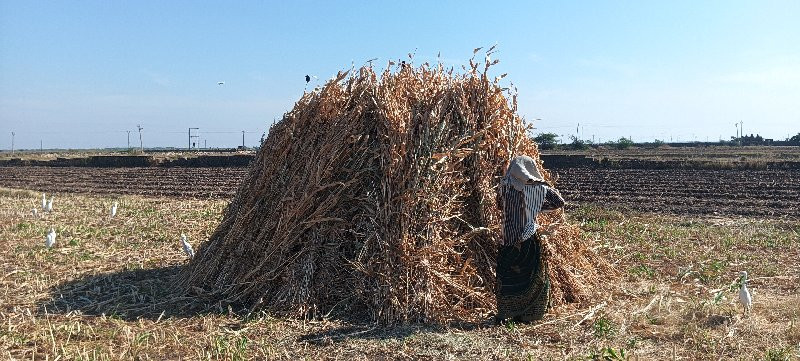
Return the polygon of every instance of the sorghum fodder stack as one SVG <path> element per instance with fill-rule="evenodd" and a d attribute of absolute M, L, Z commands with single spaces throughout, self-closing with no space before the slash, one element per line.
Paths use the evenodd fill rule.
<path fill-rule="evenodd" d="M 526 135 L 525 123 L 516 115 L 516 95 L 507 100 L 496 79 L 489 79 L 487 72 L 491 64 L 488 60 L 480 66 L 472 62 L 462 75 L 439 66 L 390 65 L 379 75 L 369 66 L 338 75 L 323 87 L 303 96 L 289 113 L 272 127 L 247 176 L 225 213 L 220 225 L 182 274 L 186 289 L 216 292 L 222 301 L 267 310 L 275 314 L 308 317 L 345 314 L 385 323 L 473 321 L 484 320 L 494 309 L 495 259 L 500 237 L 500 214 L 496 187 L 510 158 L 523 153 L 538 159 L 537 145 Z M 588 289 L 609 266 L 588 248 L 574 226 L 564 226 L 547 241 L 545 251 L 550 254 L 553 304 L 585 301 Z M 540 221 L 546 224 L 558 219 L 560 214 L 549 214 Z"/>

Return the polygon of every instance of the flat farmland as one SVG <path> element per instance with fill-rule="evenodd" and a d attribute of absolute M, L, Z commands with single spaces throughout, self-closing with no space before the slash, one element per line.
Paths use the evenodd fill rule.
<path fill-rule="evenodd" d="M 571 205 L 598 203 L 611 208 L 622 208 L 646 212 L 697 215 L 737 215 L 783 217 L 792 217 L 800 214 L 800 169 L 772 170 L 750 170 L 730 169 L 726 170 L 563 168 L 555 171 L 559 177 L 557 186 Z M 192 168 L 186 167 L 95 168 L 87 167 L 0 167 L 0 187 L 22 188 L 51 193 L 56 192 L 158 196 L 194 199 L 225 199 L 233 196 L 248 169 L 240 167 Z"/>
<path fill-rule="evenodd" d="M 239 184 L 247 173 L 247 168 L 237 167 L 144 167 L 122 168 L 70 167 L 53 167 L 35 166 L 33 167 L 0 167 L 0 186 L 12 188 L 22 188 L 51 193 L 56 192 L 98 194 L 115 194 L 204 199 L 211 198 L 229 198 L 233 196 Z"/>
<path fill-rule="evenodd" d="M 792 360 L 800 358 L 800 222 L 800 170 L 554 168 L 561 191 L 570 203 L 567 220 L 582 230 L 580 242 L 593 242 L 593 248 L 611 262 L 618 273 L 603 287 L 592 290 L 591 302 L 555 307 L 540 323 L 494 325 L 491 320 L 467 325 L 408 325 L 386 326 L 341 318 L 299 319 L 275 317 L 268 312 L 231 307 L 205 297 L 188 297 L 174 286 L 187 259 L 181 250 L 180 235 L 185 233 L 195 249 L 211 236 L 221 219 L 227 203 L 248 171 L 243 167 L 156 167 L 118 168 L 14 166 L 0 168 L 0 332 L 0 359 L 261 360 L 265 359 L 518 360 L 541 359 L 587 360 L 714 359 Z M 744 314 L 738 304 L 738 273 L 747 270 L 754 302 L 752 313 Z M 41 191 L 55 197 L 54 211 L 32 214 L 31 209 L 40 207 Z M 45 248 L 43 238 L 52 227 L 59 234 L 55 248 Z M 110 218 L 108 210 L 115 201 L 120 205 L 116 218 Z"/>
<path fill-rule="evenodd" d="M 785 216 L 796 217 L 800 212 L 800 170 L 702 170 L 680 169 L 607 169 L 572 168 L 558 170 L 559 179 L 558 186 L 566 199 L 574 204 L 596 203 L 613 208 L 621 207 L 644 212 L 698 215 L 702 214 L 717 215 L 741 215 L 778 217 Z"/>

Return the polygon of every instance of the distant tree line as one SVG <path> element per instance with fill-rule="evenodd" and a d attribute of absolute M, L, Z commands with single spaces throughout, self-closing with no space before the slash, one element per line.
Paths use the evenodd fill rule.
<path fill-rule="evenodd" d="M 606 142 L 599 144 L 595 144 L 587 140 L 580 139 L 574 135 L 569 135 L 569 143 L 561 143 L 558 135 L 554 133 L 541 133 L 534 136 L 534 140 L 542 150 L 562 149 L 575 150 L 583 150 L 592 147 L 602 146 L 611 147 L 617 149 L 626 149 L 635 146 L 649 147 L 654 148 L 667 144 L 663 141 L 657 139 L 652 142 L 642 143 L 634 143 L 630 138 L 622 137 L 616 140 Z M 766 139 L 758 134 L 751 134 L 742 136 L 738 138 L 732 136 L 730 141 L 721 141 L 716 144 L 723 145 L 775 145 L 774 139 Z M 786 139 L 782 145 L 800 145 L 800 132 L 798 134 Z"/>

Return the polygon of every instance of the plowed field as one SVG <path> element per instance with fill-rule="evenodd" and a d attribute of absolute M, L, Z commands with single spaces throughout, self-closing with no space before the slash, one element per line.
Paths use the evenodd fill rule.
<path fill-rule="evenodd" d="M 706 214 L 798 217 L 800 213 L 800 170 L 692 170 L 670 169 L 657 170 L 635 169 L 598 169 L 572 168 L 559 170 L 559 188 L 566 199 L 576 204 L 587 203 L 596 203 L 627 207 L 634 210 L 661 213 L 686 214 Z"/>
<path fill-rule="evenodd" d="M 185 198 L 228 198 L 233 196 L 239 184 L 247 173 L 247 168 L 192 168 L 170 167 L 110 168 L 71 167 L 0 167 L 0 186 L 48 192 L 59 192 L 105 194 L 130 194 Z"/>
<path fill-rule="evenodd" d="M 560 177 L 558 187 L 567 200 L 574 205 L 586 203 L 607 204 L 612 207 L 625 207 L 634 210 L 658 213 L 740 215 L 779 217 L 797 217 L 800 212 L 800 170 L 691 170 L 595 169 L 572 168 L 557 170 Z M 131 194 L 185 198 L 228 198 L 233 196 L 247 169 L 243 168 L 163 168 L 157 167 L 137 168 L 35 167 L 0 167 L 0 186 L 49 192 L 64 192 L 110 194 Z"/>

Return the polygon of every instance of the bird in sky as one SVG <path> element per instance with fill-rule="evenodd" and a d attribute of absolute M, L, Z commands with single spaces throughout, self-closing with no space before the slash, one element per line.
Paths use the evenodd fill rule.
<path fill-rule="evenodd" d="M 51 248 L 55 245 L 56 241 L 56 233 L 52 227 L 51 226 L 49 233 L 47 234 L 45 244 L 47 248 Z"/>
<path fill-rule="evenodd" d="M 216 84 L 219 86 L 221 86 L 225 84 L 225 83 L 224 81 L 220 81 Z"/>
<path fill-rule="evenodd" d="M 307 90 L 309 83 L 313 77 L 314 80 L 315 78 L 315 84 L 317 80 L 318 82 L 318 77 L 314 75 L 310 75 L 306 74 L 305 77 L 306 85 L 304 89 L 304 93 Z"/>
<path fill-rule="evenodd" d="M 118 204 L 118 203 L 119 202 L 115 201 L 112 206 L 111 209 L 110 217 L 113 218 L 114 218 L 117 212 Z"/>
<path fill-rule="evenodd" d="M 741 271 L 740 273 L 741 285 L 739 291 L 739 301 L 742 305 L 744 314 L 748 314 L 752 307 L 752 297 L 748 289 L 746 283 L 747 285 L 748 276 L 746 271 Z"/>
<path fill-rule="evenodd" d="M 184 252 L 185 252 L 190 259 L 194 257 L 194 251 L 192 247 L 188 242 L 186 237 L 185 234 L 181 234 L 181 240 Z"/>
<path fill-rule="evenodd" d="M 47 203 L 46 194 L 44 193 L 42 193 L 42 209 L 44 210 L 46 207 L 46 201 Z"/>
<path fill-rule="evenodd" d="M 52 212 L 53 208 L 53 203 L 54 197 L 51 197 L 47 202 L 45 210 L 48 212 Z"/>

